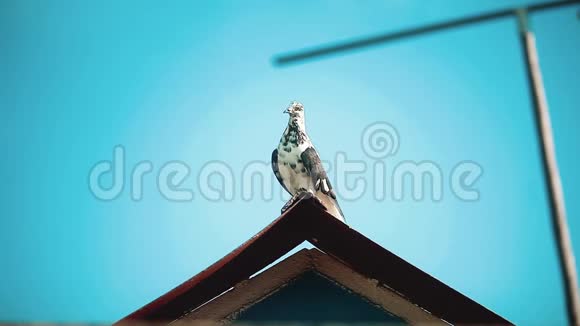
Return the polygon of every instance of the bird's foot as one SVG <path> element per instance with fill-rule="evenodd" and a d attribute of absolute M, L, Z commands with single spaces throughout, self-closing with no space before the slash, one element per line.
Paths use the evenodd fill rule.
<path fill-rule="evenodd" d="M 319 198 L 313 193 L 304 189 L 301 189 L 299 193 L 299 199 L 310 199 L 310 198 L 314 199 L 316 205 L 326 210 L 326 208 L 325 206 Z"/>
<path fill-rule="evenodd" d="M 299 189 L 297 193 L 293 195 L 293 196 L 283 207 L 282 206 L 281 213 L 283 213 L 289 209 L 295 203 L 300 199 L 303 199 L 313 195 L 305 189 L 301 188 L 302 189 Z"/>
<path fill-rule="evenodd" d="M 298 200 L 305 199 L 313 198 L 318 206 L 326 210 L 326 208 L 320 199 L 316 197 L 313 193 L 305 189 L 301 189 L 281 208 L 281 213 L 285 212 L 295 204 Z"/>
<path fill-rule="evenodd" d="M 297 200 L 300 193 L 296 193 L 282 208 L 281 211 L 282 214 L 288 210 Z"/>

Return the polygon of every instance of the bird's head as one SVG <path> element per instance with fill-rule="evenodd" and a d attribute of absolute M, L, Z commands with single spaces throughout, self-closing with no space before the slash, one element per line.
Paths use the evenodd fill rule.
<path fill-rule="evenodd" d="M 304 108 L 302 104 L 298 102 L 294 101 L 288 107 L 283 113 L 285 113 L 289 114 L 289 125 L 300 130 L 304 130 L 305 129 L 304 118 Z"/>
<path fill-rule="evenodd" d="M 304 108 L 302 104 L 298 102 L 294 101 L 293 101 L 283 113 L 286 113 L 290 115 L 290 117 L 303 117 L 304 115 Z"/>

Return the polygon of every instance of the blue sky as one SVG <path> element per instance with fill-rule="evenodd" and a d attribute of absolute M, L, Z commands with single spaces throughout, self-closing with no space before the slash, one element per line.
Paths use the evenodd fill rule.
<path fill-rule="evenodd" d="M 309 133 L 324 159 L 331 160 L 339 151 L 370 166 L 376 161 L 364 154 L 360 144 L 363 128 L 377 121 L 388 121 L 400 135 L 400 150 L 385 162 L 388 168 L 404 161 L 434 161 L 447 179 L 456 163 L 467 160 L 477 162 L 485 171 L 476 184 L 482 198 L 476 202 L 461 202 L 445 187 L 442 201 L 376 201 L 368 190 L 360 199 L 340 201 L 351 226 L 423 270 L 517 324 L 565 324 L 564 304 L 523 61 L 514 19 L 505 19 L 399 42 L 345 55 L 283 68 L 272 66 L 273 55 L 302 48 L 527 3 L 523 1 L 370 1 L 363 6 L 355 1 L 230 2 L 154 1 L 68 1 L 0 0 L 0 141 L 4 155 L 0 163 L 0 238 L 1 252 L 0 321 L 113 322 L 196 274 L 253 235 L 278 215 L 282 200 L 241 199 L 241 173 L 248 162 L 268 162 L 287 121 L 281 112 L 292 99 L 305 104 Z M 580 25 L 574 7 L 532 15 L 552 118 L 575 252 L 580 252 L 580 186 L 578 133 L 580 66 Z M 149 160 L 155 171 L 143 179 L 143 200 L 136 202 L 130 199 L 128 174 L 124 191 L 115 201 L 101 202 L 89 192 L 88 174 L 98 161 L 111 160 L 116 144 L 125 147 L 127 172 L 140 161 Z M 232 168 L 236 186 L 233 201 L 211 201 L 201 196 L 196 177 L 209 161 L 222 161 Z M 194 190 L 194 200 L 180 203 L 165 200 L 156 187 L 155 175 L 165 163 L 175 160 L 186 162 L 192 172 L 183 185 Z M 363 177 L 374 180 L 370 170 Z"/>

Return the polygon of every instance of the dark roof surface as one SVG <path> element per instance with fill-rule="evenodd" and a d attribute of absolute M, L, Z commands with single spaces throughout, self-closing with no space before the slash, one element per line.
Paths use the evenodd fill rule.
<path fill-rule="evenodd" d="M 506 320 L 405 261 L 330 215 L 313 199 L 306 195 L 290 209 L 253 237 L 236 249 L 203 271 L 177 287 L 119 321 L 125 323 L 140 321 L 155 322 L 169 322 L 202 305 L 264 268 L 304 241 L 308 241 L 321 250 L 363 275 L 376 280 L 381 284 L 390 288 L 417 305 L 451 324 L 475 323 L 480 324 L 512 324 Z"/>

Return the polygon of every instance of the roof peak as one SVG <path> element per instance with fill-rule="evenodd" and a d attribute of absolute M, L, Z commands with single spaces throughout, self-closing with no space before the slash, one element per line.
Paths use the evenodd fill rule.
<path fill-rule="evenodd" d="M 213 299 L 242 281 L 247 279 L 275 261 L 303 242 L 308 241 L 317 248 L 365 277 L 377 280 L 378 283 L 388 287 L 432 314 L 453 324 L 478 323 L 511 324 L 506 320 L 410 264 L 366 237 L 326 212 L 310 194 L 305 193 L 293 206 L 250 239 L 230 253 L 203 271 L 157 299 L 119 321 L 118 323 L 126 323 L 138 321 L 172 321 L 195 308 Z"/>

